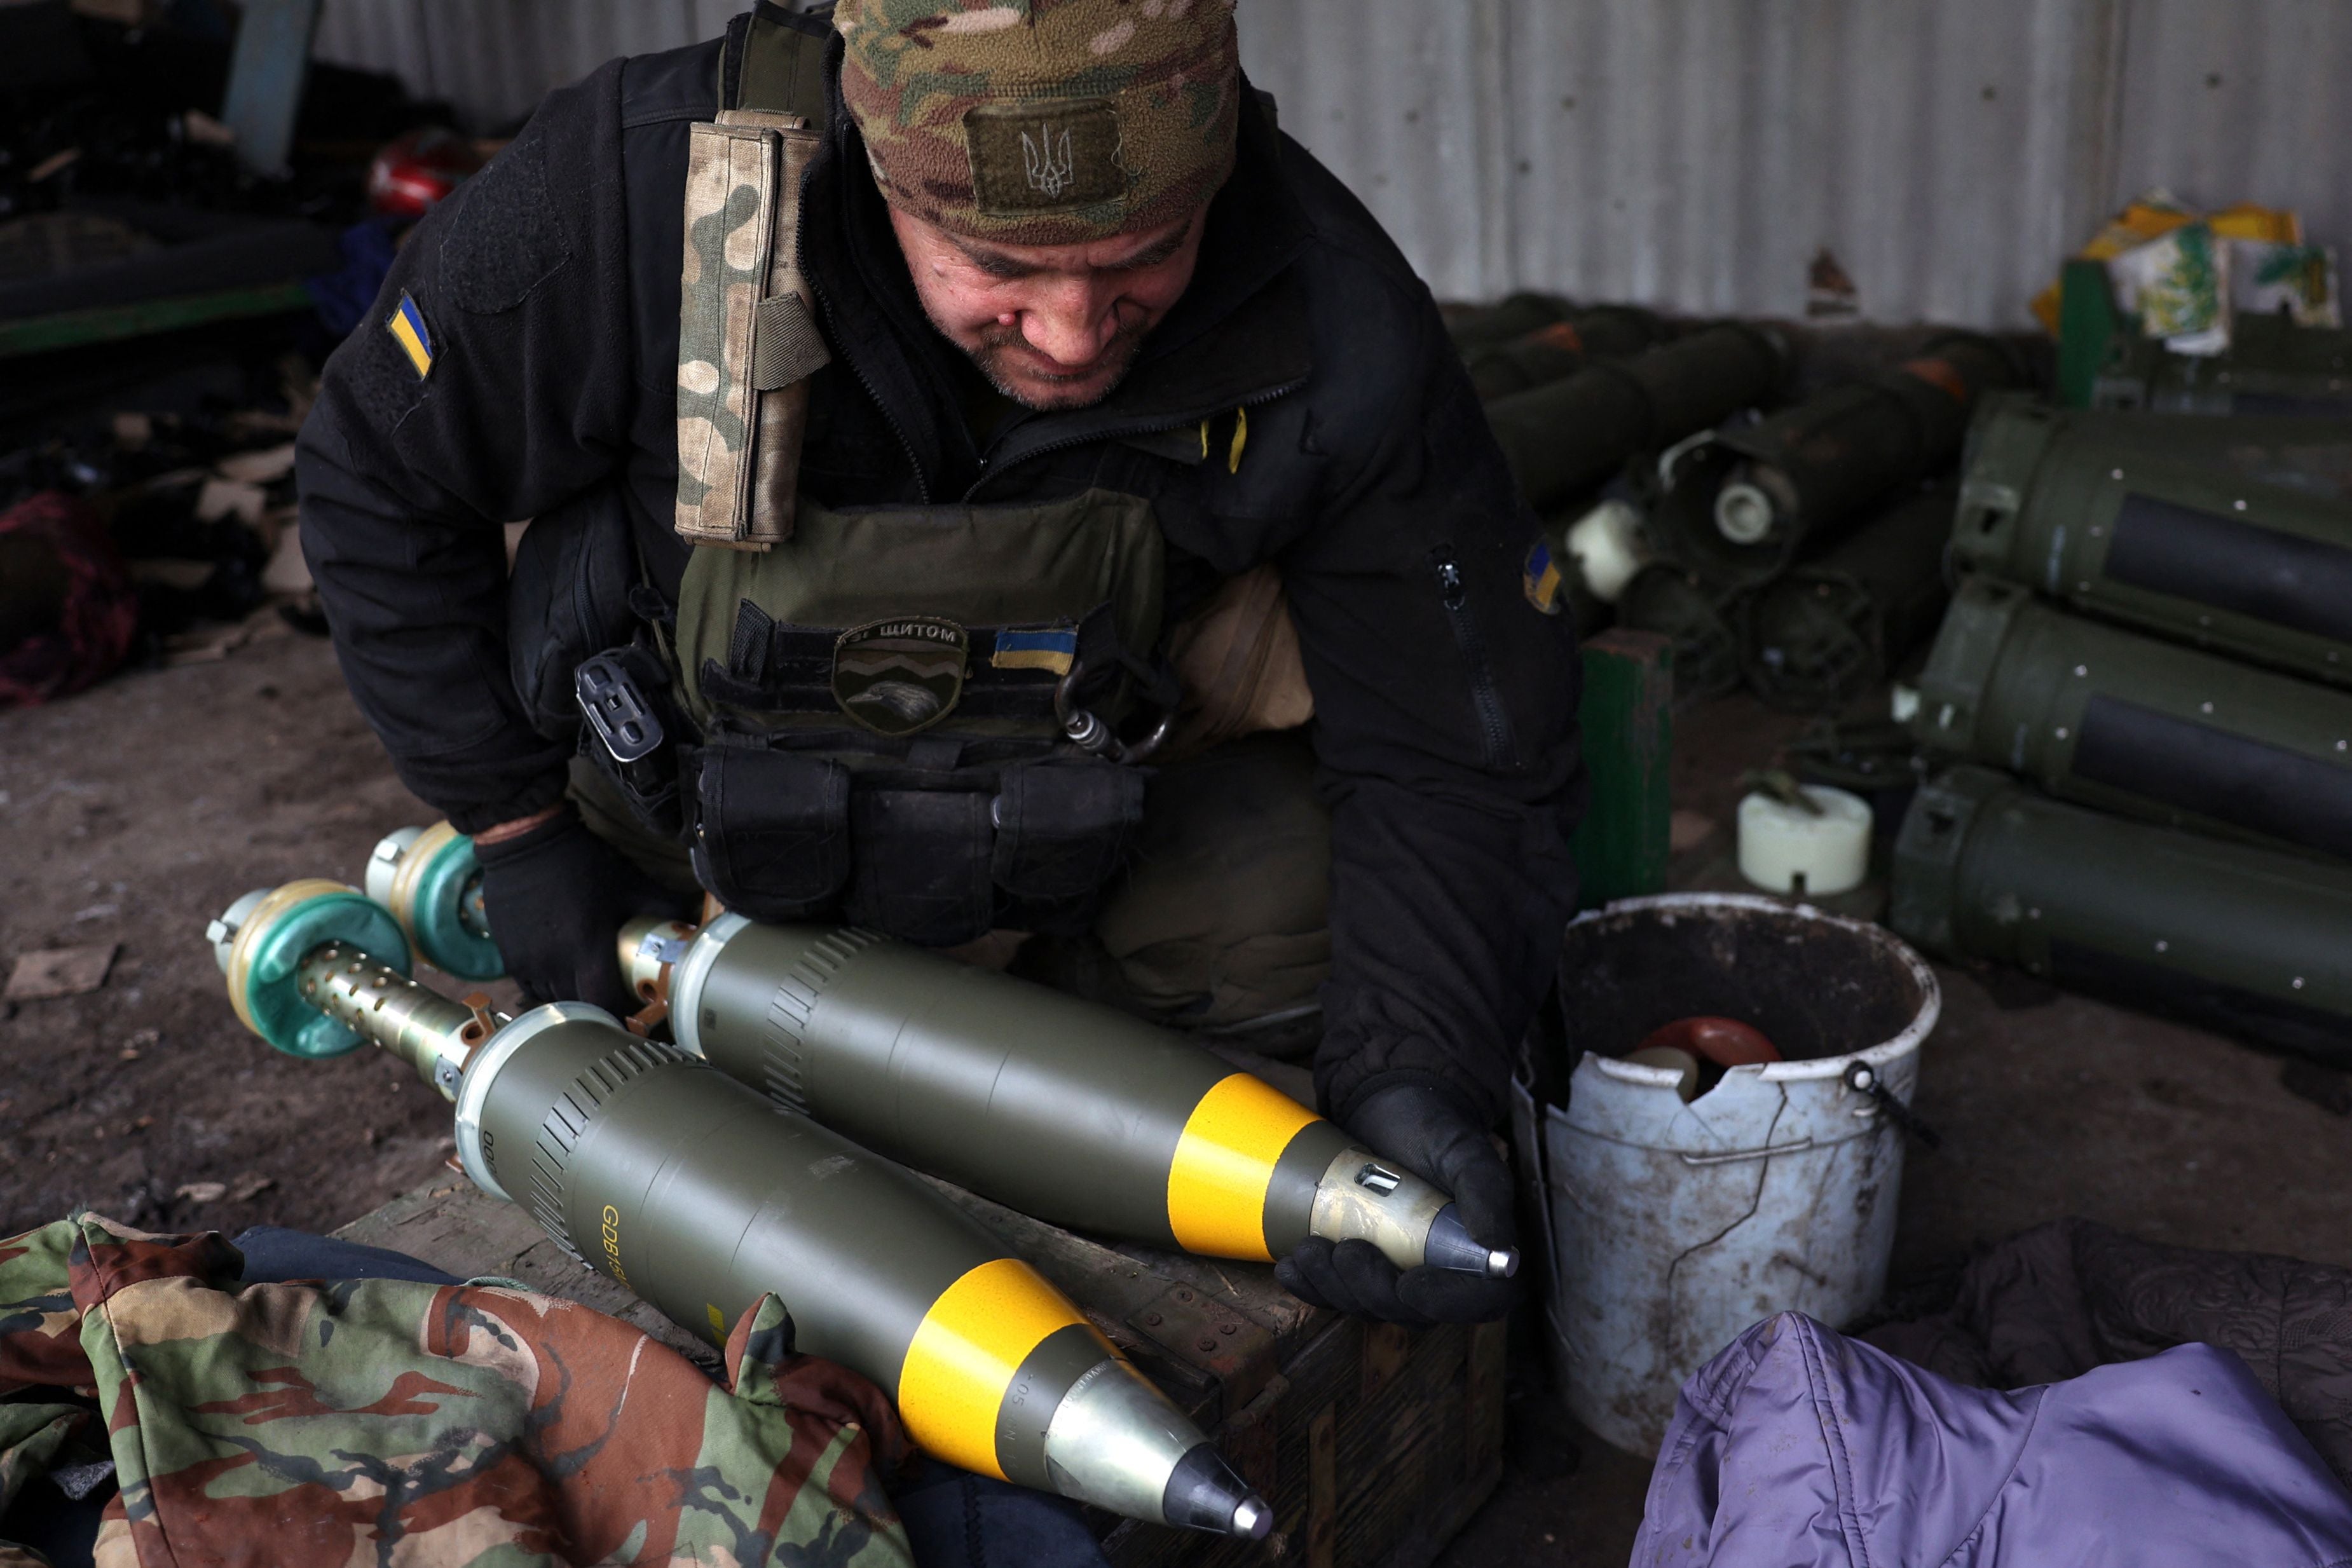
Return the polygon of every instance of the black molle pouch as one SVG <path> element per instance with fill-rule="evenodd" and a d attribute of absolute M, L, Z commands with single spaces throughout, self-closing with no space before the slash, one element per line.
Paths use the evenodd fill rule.
<path fill-rule="evenodd" d="M 900 789 L 868 787 L 858 789 L 850 806 L 856 851 L 845 909 L 845 918 L 921 946 L 951 946 L 977 939 L 996 925 L 996 892 L 991 878 L 991 795 L 969 789 Z"/>
<path fill-rule="evenodd" d="M 629 645 L 584 659 L 573 673 L 575 712 L 584 717 L 580 749 L 619 790 L 640 825 L 675 839 L 685 827 L 679 777 L 680 741 L 688 733 L 672 698 L 668 673 L 659 658 L 642 647 Z"/>
<path fill-rule="evenodd" d="M 1136 769 L 1100 760 L 1072 764 L 1041 764 L 1006 769 L 991 809 L 996 833 L 990 873 L 995 884 L 1014 900 L 1053 903 L 1091 899 L 1117 874 L 1143 810 L 1145 775 Z"/>
<path fill-rule="evenodd" d="M 694 753 L 695 826 L 690 855 L 697 878 L 729 908 L 755 920 L 772 922 L 825 917 L 833 912 L 850 873 L 851 776 L 845 766 L 829 759 L 751 747 L 705 746 Z"/>

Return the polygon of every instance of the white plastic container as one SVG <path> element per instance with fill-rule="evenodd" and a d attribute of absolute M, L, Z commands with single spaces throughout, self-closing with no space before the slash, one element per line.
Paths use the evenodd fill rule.
<path fill-rule="evenodd" d="M 1941 999 L 1931 971 L 1909 948 L 1879 928 L 1748 894 L 1684 894 L 1623 901 L 1571 925 L 1562 981 L 1572 1061 L 1565 1105 L 1540 1103 L 1520 1085 L 1517 1134 L 1544 1218 L 1550 1325 L 1569 1408 L 1604 1438 L 1634 1453 L 1654 1454 L 1685 1378 L 1753 1322 L 1792 1309 L 1840 1326 L 1871 1307 L 1884 1292 L 1905 1155 L 1904 1136 L 1872 1098 L 1844 1082 L 1851 1063 L 1868 1062 L 1887 1090 L 1907 1103 L 1916 1084 L 1918 1047 L 1936 1024 Z M 1665 1021 L 1711 1014 L 1755 1023 L 1785 1054 L 1826 1051 L 1815 1058 L 1732 1069 L 1692 1103 L 1680 1099 L 1675 1070 L 1637 1066 L 1577 1046 L 1577 1040 L 1619 1053 Z"/>
<path fill-rule="evenodd" d="M 1812 812 L 1759 790 L 1743 797 L 1738 810 L 1738 858 L 1741 875 L 1752 884 L 1772 893 L 1799 897 L 1836 895 L 1860 886 L 1868 875 L 1874 816 L 1866 800 L 1848 791 L 1823 786 L 1800 786 L 1805 798 L 1820 809 Z"/>

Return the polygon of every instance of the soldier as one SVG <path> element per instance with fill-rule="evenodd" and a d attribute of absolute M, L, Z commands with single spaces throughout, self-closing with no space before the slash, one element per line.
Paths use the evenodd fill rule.
<path fill-rule="evenodd" d="M 1512 1244 L 1511 1180 L 1494 1143 L 1514 1047 L 1549 982 L 1573 897 L 1576 645 L 1519 499 L 1426 290 L 1362 206 L 1277 125 L 1239 71 L 1231 0 L 845 0 L 827 17 L 761 5 L 711 45 L 613 64 L 549 98 L 516 142 L 416 230 L 369 321 L 336 353 L 301 444 L 302 534 L 349 681 L 410 788 L 478 839 L 491 926 L 527 993 L 624 1006 L 611 941 L 621 919 L 698 886 L 752 918 L 852 921 L 937 946 L 975 944 L 1030 977 L 1262 1049 L 1312 1038 L 1323 1107 L 1366 1143 L 1451 1189 L 1479 1241 Z M 1408 1322 L 1499 1315 L 1504 1283 L 1389 1265 L 1370 1244 L 1307 1242 L 1279 1269 L 1308 1299 Z M 509 580 L 499 523 L 530 517 Z"/>

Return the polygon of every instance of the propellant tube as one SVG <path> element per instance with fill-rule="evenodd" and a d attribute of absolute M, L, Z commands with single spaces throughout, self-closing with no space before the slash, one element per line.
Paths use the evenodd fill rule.
<path fill-rule="evenodd" d="M 1824 556 L 1797 568 L 1756 591 L 1746 618 L 1743 663 L 1750 687 L 1774 706 L 1799 710 L 1832 709 L 1856 696 L 1887 674 L 1893 664 L 1932 633 L 1950 600 L 1942 565 L 1958 491 L 1948 481 L 1920 492 L 1852 534 Z"/>
<path fill-rule="evenodd" d="M 1989 763 L 2031 778 L 2055 795 L 2153 821 L 2352 858 L 2352 695 L 2063 612 L 2014 585 L 1979 579 L 1964 583 L 1955 596 L 1922 675 L 1915 732 L 1924 746 L 1948 758 Z"/>
<path fill-rule="evenodd" d="M 2130 821 L 2059 803 L 1992 769 L 1960 766 L 1922 786 L 1903 823 L 1895 853 L 1890 923 L 1903 937 L 1948 957 L 1994 960 L 2137 1007 L 2180 1015 L 2221 1030 L 2352 1067 L 2352 867 Z"/>
<path fill-rule="evenodd" d="M 1551 512 L 1593 488 L 1637 454 L 1659 450 L 1744 410 L 1771 401 L 1788 371 L 1791 356 L 1788 340 L 1771 329 L 1728 322 L 1693 333 L 1628 360 L 1597 361 L 1562 381 L 1497 399 L 1485 407 L 1490 425 L 1528 500 L 1539 512 Z"/>
<path fill-rule="evenodd" d="M 1733 585 L 1750 586 L 1768 580 L 1807 554 L 1818 554 L 1893 497 L 1953 466 L 1959 457 L 1972 411 L 1981 395 L 2021 380 L 2015 357 L 1992 340 L 1958 332 L 1936 339 L 1920 356 L 1869 381 L 1836 386 L 1750 426 L 1719 432 L 1702 445 L 1677 456 L 1667 490 L 1650 517 L 1650 528 L 1662 554 L 1693 570 Z"/>
<path fill-rule="evenodd" d="M 1267 1533 L 1272 1515 L 1185 1417 L 1031 1266 L 1004 1253 L 978 1223 L 907 1170 L 744 1088 L 677 1047 L 639 1039 L 594 1007 L 558 1002 L 506 1020 L 415 986 L 396 929 L 383 948 L 388 921 L 351 889 L 313 882 L 245 896 L 209 932 L 242 1018 L 273 1045 L 315 1056 L 372 1041 L 410 1062 L 455 1102 L 459 1159 L 484 1191 L 520 1203 L 562 1248 L 688 1329 L 722 1345 L 738 1318 L 772 1291 L 788 1305 L 800 1351 L 829 1357 L 875 1380 L 896 1402 L 915 1440 L 945 1461 L 1144 1520 L 1255 1538 Z"/>
<path fill-rule="evenodd" d="M 367 895 L 392 912 L 415 951 L 436 967 L 460 979 L 488 980 L 504 974 L 504 960 L 490 935 L 478 864 L 472 840 L 444 821 L 425 828 L 406 827 L 389 834 L 373 848 L 363 877 Z"/>
<path fill-rule="evenodd" d="M 1955 564 L 2030 585 L 2092 613 L 2340 685 L 2352 685 L 2352 423 L 2342 420 L 2221 420 L 2155 414 L 2062 412 L 2023 400 L 1999 400 L 1980 415 L 1951 537 Z"/>
<path fill-rule="evenodd" d="M 676 922 L 640 919 L 617 933 L 623 969 L 637 996 L 662 1004 L 679 1046 L 777 1102 L 887 1155 L 1047 1222 L 1222 1257 L 1263 1260 L 1282 1257 L 1308 1237 L 1370 1241 L 1402 1269 L 1427 1265 L 1501 1278 L 1516 1271 L 1517 1252 L 1486 1249 L 1469 1236 L 1446 1193 L 1358 1145 L 1330 1121 L 1175 1033 L 1111 1009 L 863 930 L 812 925 L 760 925 L 730 912 L 698 931 Z M 442 916 L 408 909 L 401 918 L 421 932 L 446 929 Z"/>

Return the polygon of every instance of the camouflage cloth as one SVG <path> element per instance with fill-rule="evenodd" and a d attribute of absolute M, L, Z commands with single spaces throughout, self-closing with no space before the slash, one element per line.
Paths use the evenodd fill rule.
<path fill-rule="evenodd" d="M 563 1300 L 499 1286 L 373 1281 L 236 1286 L 242 1259 L 217 1234 L 154 1238 L 86 1213 L 0 1243 L 0 1400 L 31 1388 L 94 1396 L 120 1483 L 97 1540 L 98 1568 L 295 1563 L 511 1568 L 562 1563 L 882 1568 L 912 1561 L 881 1480 L 910 1453 L 901 1426 L 877 1387 L 835 1364 L 790 1354 L 790 1322 L 772 1296 L 742 1317 L 726 1348 L 727 1388 L 631 1326 Z M 54 1422 L 13 1415 L 35 1405 L 0 1402 L 0 1477 L 20 1479 Z"/>
<path fill-rule="evenodd" d="M 1157 226 L 1206 204 L 1234 167 L 1240 80 L 1233 0 L 841 0 L 834 17 L 845 44 L 842 96 L 866 144 L 877 182 L 891 204 L 932 224 L 975 237 L 1021 245 L 1077 244 Z"/>

